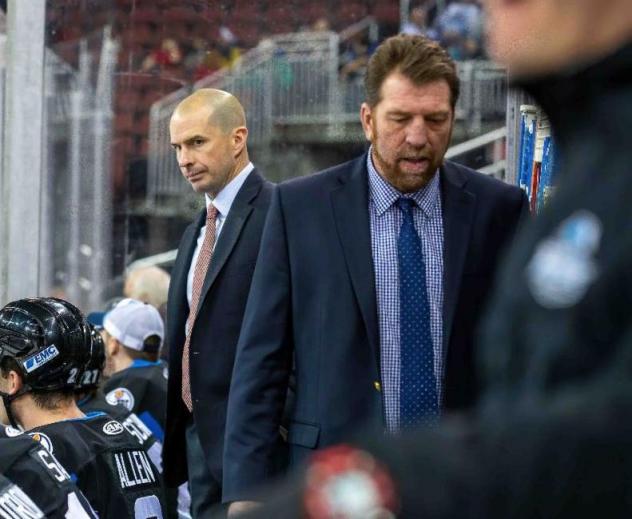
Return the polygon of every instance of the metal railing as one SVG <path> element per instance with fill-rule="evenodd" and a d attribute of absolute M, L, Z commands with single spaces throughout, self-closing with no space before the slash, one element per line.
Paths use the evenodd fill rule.
<path fill-rule="evenodd" d="M 504 69 L 493 62 L 479 60 L 457 62 L 457 68 L 461 86 L 461 93 L 455 109 L 457 119 L 465 122 L 468 132 L 474 134 L 480 132 L 484 120 L 500 120 L 504 118 L 506 108 L 507 90 L 506 73 Z"/>
<path fill-rule="evenodd" d="M 504 126 L 469 140 L 450 147 L 445 154 L 445 159 L 453 159 L 479 149 L 492 146 L 490 164 L 478 169 L 479 172 L 493 176 L 502 179 L 505 177 L 506 163 L 505 154 L 506 146 L 507 128 Z"/>

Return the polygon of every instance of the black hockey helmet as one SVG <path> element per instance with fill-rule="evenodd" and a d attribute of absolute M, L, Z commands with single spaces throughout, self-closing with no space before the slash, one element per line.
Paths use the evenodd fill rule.
<path fill-rule="evenodd" d="M 87 347 L 89 354 L 82 376 L 77 382 L 75 389 L 79 391 L 89 391 L 98 388 L 102 375 L 103 370 L 105 366 L 106 357 L 105 352 L 105 345 L 101 334 L 95 325 L 89 324 L 91 336 L 91 340 Z"/>
<path fill-rule="evenodd" d="M 55 298 L 34 298 L 20 300 L 7 304 L 0 312 L 0 363 L 7 357 L 14 359 L 23 381 L 24 387 L 20 394 L 30 391 L 52 391 L 72 388 L 81 377 L 91 351 L 85 346 L 92 341 L 90 329 L 82 313 L 73 305 L 61 299 Z M 13 395 L 10 400 L 20 395 Z"/>

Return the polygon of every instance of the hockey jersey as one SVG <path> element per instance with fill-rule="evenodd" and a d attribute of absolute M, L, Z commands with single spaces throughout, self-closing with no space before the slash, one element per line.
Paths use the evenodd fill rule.
<path fill-rule="evenodd" d="M 85 418 L 60 421 L 24 432 L 39 442 L 61 462 L 101 518 L 112 518 L 121 519 L 127 517 L 138 519 L 161 518 L 166 516 L 165 500 L 160 472 L 136 438 L 118 421 L 103 413 L 96 412 L 88 414 Z"/>
<path fill-rule="evenodd" d="M 130 411 L 135 413 L 147 426 L 161 443 L 164 439 L 164 433 L 167 392 L 167 367 L 162 361 L 152 362 L 137 360 L 128 368 L 115 373 L 103 383 L 103 390 L 107 402 L 111 404 L 121 404 Z"/>
<path fill-rule="evenodd" d="M 140 418 L 134 413 L 129 411 L 124 405 L 113 400 L 108 402 L 100 389 L 78 401 L 78 405 L 84 413 L 99 411 L 110 415 L 122 423 L 128 432 L 135 437 L 148 453 L 151 459 L 162 474 L 162 444 Z M 168 517 L 188 517 L 190 502 L 190 496 L 187 484 L 183 484 L 178 490 L 165 487 L 165 496 L 167 500 Z"/>
<path fill-rule="evenodd" d="M 51 453 L 27 436 L 14 437 L 8 436 L 3 426 L 0 441 L 0 519 L 33 519 L 37 518 L 68 519 L 96 519 L 97 517 L 81 492 L 71 480 L 67 471 Z"/>

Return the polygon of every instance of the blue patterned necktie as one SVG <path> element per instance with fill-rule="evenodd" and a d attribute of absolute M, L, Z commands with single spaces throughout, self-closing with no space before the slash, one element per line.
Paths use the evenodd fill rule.
<path fill-rule="evenodd" d="M 415 229 L 412 212 L 415 201 L 408 198 L 400 198 L 396 202 L 403 216 L 398 242 L 399 287 L 400 305 L 400 426 L 404 428 L 423 423 L 431 423 L 438 415 L 438 404 L 436 382 L 434 371 L 434 355 L 430 324 L 430 312 L 426 279 L 425 266 L 420 239 Z"/>

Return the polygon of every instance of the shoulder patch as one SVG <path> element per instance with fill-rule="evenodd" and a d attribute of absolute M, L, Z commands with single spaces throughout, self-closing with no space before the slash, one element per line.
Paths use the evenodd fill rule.
<path fill-rule="evenodd" d="M 544 308 L 555 309 L 568 308 L 578 303 L 584 296 L 593 282 L 599 276 L 599 269 L 595 255 L 599 249 L 602 235 L 602 223 L 595 214 L 586 210 L 579 210 L 560 223 L 554 233 L 537 244 L 535 251 L 526 268 L 527 283 L 534 300 Z"/>
<path fill-rule="evenodd" d="M 120 404 L 130 411 L 132 411 L 134 407 L 135 400 L 133 395 L 128 389 L 123 387 L 119 387 L 107 393 L 106 398 L 107 403 L 113 406 Z"/>
<path fill-rule="evenodd" d="M 4 426 L 4 431 L 7 437 L 16 437 L 22 434 L 23 434 L 22 431 L 11 426 Z"/>
<path fill-rule="evenodd" d="M 53 454 L 53 446 L 52 442 L 49 437 L 45 434 L 40 432 L 33 432 L 28 434 L 32 439 L 40 443 L 49 453 Z"/>
<path fill-rule="evenodd" d="M 115 420 L 111 420 L 106 423 L 103 427 L 103 432 L 108 435 L 116 435 L 120 434 L 125 430 L 122 424 Z"/>

